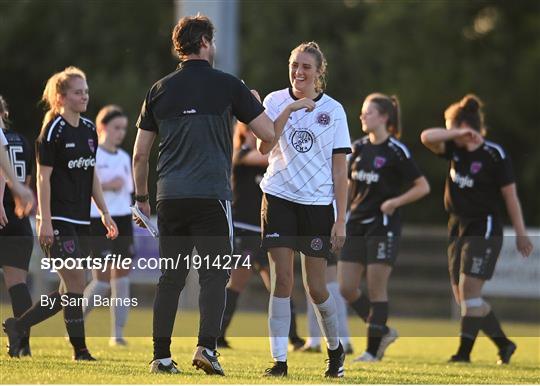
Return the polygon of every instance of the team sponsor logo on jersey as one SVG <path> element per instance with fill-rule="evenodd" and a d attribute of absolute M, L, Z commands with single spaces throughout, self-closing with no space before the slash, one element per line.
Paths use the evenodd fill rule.
<path fill-rule="evenodd" d="M 383 167 L 384 166 L 386 162 L 386 158 L 380 156 L 376 156 L 373 162 L 373 167 L 374 165 L 375 169 L 379 169 Z"/>
<path fill-rule="evenodd" d="M 452 168 L 450 171 L 450 177 L 452 181 L 462 189 L 466 187 L 471 188 L 474 186 L 474 180 L 467 175 L 463 176 L 458 173 Z"/>
<path fill-rule="evenodd" d="M 267 238 L 278 238 L 280 237 L 279 233 L 271 233 L 273 234 L 268 234 L 264 237 Z"/>
<path fill-rule="evenodd" d="M 65 146 L 65 148 L 75 148 L 75 143 L 66 143 Z"/>
<path fill-rule="evenodd" d="M 88 139 L 88 143 L 89 147 L 92 152 L 95 152 L 95 144 L 93 139 Z"/>
<path fill-rule="evenodd" d="M 94 157 L 90 157 L 86 158 L 81 157 L 78 159 L 74 160 L 70 160 L 68 163 L 68 168 L 71 169 L 82 169 L 86 170 L 90 167 L 94 167 L 96 163 L 96 161 Z"/>
<path fill-rule="evenodd" d="M 470 171 L 472 174 L 476 174 L 480 171 L 482 167 L 482 163 L 478 161 L 474 161 L 476 162 L 472 162 L 470 167 Z"/>
<path fill-rule="evenodd" d="M 64 251 L 68 253 L 73 253 L 75 250 L 75 244 L 74 240 L 66 240 L 68 241 L 64 241 L 62 246 Z"/>
<path fill-rule="evenodd" d="M 314 136 L 309 130 L 303 129 L 299 129 L 301 130 L 296 130 L 292 133 L 291 138 L 291 144 L 297 151 L 301 153 L 305 153 L 309 151 L 312 147 L 314 142 Z"/>
<path fill-rule="evenodd" d="M 193 109 L 185 110 L 183 112 L 184 115 L 191 114 L 196 114 L 197 112 L 196 110 L 192 108 Z"/>
<path fill-rule="evenodd" d="M 360 171 L 354 171 L 351 173 L 351 177 L 359 181 L 364 182 L 369 185 L 369 184 L 378 182 L 380 177 L 379 174 L 372 171 L 367 172 L 363 170 L 358 170 Z"/>
<path fill-rule="evenodd" d="M 329 113 L 325 112 L 321 112 L 317 115 L 316 120 L 319 125 L 326 126 L 330 124 L 330 117 Z"/>
<path fill-rule="evenodd" d="M 321 250 L 323 246 L 323 242 L 321 238 L 313 238 L 311 242 L 311 249 L 317 251 Z"/>

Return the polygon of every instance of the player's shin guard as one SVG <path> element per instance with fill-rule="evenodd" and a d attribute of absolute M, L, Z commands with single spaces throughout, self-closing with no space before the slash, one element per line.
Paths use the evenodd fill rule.
<path fill-rule="evenodd" d="M 339 288 L 339 283 L 335 282 L 331 282 L 327 284 L 328 291 L 333 295 L 335 300 L 338 317 L 338 330 L 340 339 L 345 347 L 349 342 L 349 331 L 347 317 L 347 309 L 345 301 L 341 295 Z"/>
<path fill-rule="evenodd" d="M 491 310 L 486 316 L 482 318 L 481 330 L 495 343 L 500 350 L 506 347 L 511 343 L 503 331 L 498 319 Z"/>
<path fill-rule="evenodd" d="M 316 306 L 315 311 L 320 328 L 324 335 L 327 343 L 327 348 L 330 350 L 336 350 L 339 346 L 339 336 L 338 317 L 335 300 L 331 293 L 325 302 L 318 304 L 313 304 Z"/>
<path fill-rule="evenodd" d="M 122 299 L 123 301 L 118 304 L 120 302 L 112 302 L 111 309 L 111 318 L 112 336 L 115 338 L 123 338 L 123 329 L 126 323 L 130 306 L 123 300 L 129 298 L 130 294 L 130 284 L 128 275 L 123 277 L 111 279 L 111 297 L 114 299 Z"/>
<path fill-rule="evenodd" d="M 471 352 L 482 323 L 483 318 L 479 317 L 466 316 L 462 316 L 461 321 L 460 345 L 456 355 L 462 358 L 469 358 Z"/>
<path fill-rule="evenodd" d="M 291 317 L 290 308 L 290 297 L 282 298 L 271 296 L 269 306 L 269 320 L 270 342 L 272 356 L 274 361 L 285 362 L 287 359 L 288 339 L 288 335 L 290 328 L 290 321 Z"/>
<path fill-rule="evenodd" d="M 368 319 L 368 344 L 367 351 L 374 357 L 376 357 L 382 338 L 389 330 L 386 325 L 388 317 L 388 302 L 372 302 L 370 312 Z"/>
<path fill-rule="evenodd" d="M 37 324 L 45 320 L 59 312 L 62 308 L 61 301 L 61 297 L 58 291 L 54 291 L 48 295 L 43 295 L 40 297 L 40 301 L 37 302 L 22 315 L 17 320 L 17 328 L 21 330 L 28 330 L 32 326 Z"/>
<path fill-rule="evenodd" d="M 367 296 L 363 293 L 362 293 L 359 298 L 352 302 L 350 305 L 360 318 L 367 322 L 368 316 L 369 318 L 370 308 L 370 302 Z"/>
<path fill-rule="evenodd" d="M 110 284 L 108 282 L 104 282 L 96 279 L 93 279 L 86 287 L 84 291 L 84 297 L 86 300 L 83 306 L 83 314 L 86 318 L 86 315 L 95 307 L 94 302 L 95 296 L 104 297 L 108 296 L 109 292 L 111 288 Z"/>
<path fill-rule="evenodd" d="M 67 292 L 67 305 L 63 306 L 64 320 L 69 339 L 76 353 L 86 349 L 84 323 L 82 307 L 82 299 L 85 297 L 81 294 L 78 294 Z"/>

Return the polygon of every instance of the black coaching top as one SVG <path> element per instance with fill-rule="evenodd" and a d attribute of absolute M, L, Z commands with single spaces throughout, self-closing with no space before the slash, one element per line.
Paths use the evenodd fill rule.
<path fill-rule="evenodd" d="M 370 218 L 381 214 L 380 206 L 386 200 L 400 195 L 403 186 L 412 182 L 423 175 L 412 158 L 410 152 L 406 146 L 392 136 L 380 144 L 373 144 L 369 141 L 369 137 L 365 136 L 352 144 L 353 151 L 349 160 L 348 175 L 352 185 L 350 192 L 352 196 L 349 220 Z"/>
<path fill-rule="evenodd" d="M 487 140 L 475 150 L 470 152 L 463 148 L 458 147 L 453 141 L 447 141 L 445 145 L 445 151 L 441 156 L 450 161 L 445 187 L 444 201 L 446 212 L 465 218 L 480 218 L 492 215 L 498 217 L 500 213 L 499 205 L 502 199 L 500 188 L 515 182 L 511 159 L 502 146 Z"/>
<path fill-rule="evenodd" d="M 3 131 L 7 141 L 6 150 L 7 151 L 16 177 L 18 181 L 24 184 L 27 177 L 32 174 L 33 166 L 33 150 L 24 136 L 13 130 L 4 128 Z M 14 201 L 10 189 L 5 189 L 4 193 L 3 204 L 7 211 L 14 209 Z"/>
<path fill-rule="evenodd" d="M 41 165 L 53 167 L 50 179 L 51 193 L 50 203 L 52 220 L 59 220 L 77 224 L 90 225 L 90 209 L 92 193 L 94 170 L 96 162 L 96 152 L 98 145 L 98 139 L 94 124 L 88 119 L 81 117 L 77 127 L 72 126 L 59 114 L 48 123 L 36 141 L 37 162 Z"/>
<path fill-rule="evenodd" d="M 181 63 L 177 70 L 155 83 L 148 92 L 137 123 L 138 129 L 156 132 L 159 137 L 159 151 L 157 165 L 158 180 L 157 187 L 157 200 L 191 198 L 206 198 L 232 201 L 232 191 L 231 186 L 233 117 L 247 124 L 263 112 L 264 108 L 242 81 L 231 75 L 215 69 L 205 60 L 189 60 Z"/>

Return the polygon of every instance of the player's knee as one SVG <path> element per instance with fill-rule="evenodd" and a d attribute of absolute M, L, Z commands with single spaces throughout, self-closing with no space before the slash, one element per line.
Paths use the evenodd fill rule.
<path fill-rule="evenodd" d="M 308 293 L 312 300 L 315 304 L 319 304 L 322 303 L 327 300 L 329 294 L 325 286 L 317 286 L 313 285 L 309 287 L 308 288 Z"/>
<path fill-rule="evenodd" d="M 340 291 L 341 296 L 349 303 L 354 301 L 358 296 L 357 297 L 358 291 L 358 289 L 353 286 L 348 285 L 340 283 L 339 289 Z"/>
<path fill-rule="evenodd" d="M 461 316 L 471 316 L 482 317 L 488 314 L 491 308 L 489 304 L 484 301 L 482 297 L 477 297 L 473 298 L 465 299 L 461 301 Z"/>
<path fill-rule="evenodd" d="M 293 283 L 293 279 L 292 275 L 287 273 L 282 273 L 284 274 L 276 275 L 275 282 L 275 291 L 279 291 L 281 293 L 290 293 L 292 290 Z"/>

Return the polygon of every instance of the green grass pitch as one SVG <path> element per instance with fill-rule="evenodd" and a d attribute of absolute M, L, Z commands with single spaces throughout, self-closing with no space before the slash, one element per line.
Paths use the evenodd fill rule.
<path fill-rule="evenodd" d="M 37 336 L 65 334 L 60 314 L 33 329 L 32 348 L 33 358 L 11 359 L 4 353 L 0 354 L 0 383 L 44 384 L 48 383 L 85 384 L 198 384 L 257 384 L 262 383 L 313 384 L 328 383 L 415 384 L 493 384 L 538 383 L 540 379 L 540 326 L 534 325 L 505 323 L 504 325 L 512 338 L 519 346 L 509 366 L 496 366 L 496 348 L 487 338 L 479 337 L 473 351 L 471 364 L 449 364 L 445 362 L 454 352 L 458 343 L 457 332 L 460 322 L 436 320 L 394 318 L 389 321 L 400 333 L 401 337 L 389 348 L 383 362 L 355 364 L 351 360 L 362 352 L 365 344 L 364 325 L 351 316 L 349 322 L 352 331 L 358 335 L 352 339 L 356 353 L 346 359 L 345 379 L 339 380 L 328 380 L 323 377 L 326 354 L 289 353 L 289 377 L 285 379 L 269 379 L 261 377 L 265 369 L 271 365 L 268 337 L 237 337 L 256 331 L 265 331 L 266 315 L 255 313 L 238 313 L 232 322 L 230 343 L 234 348 L 221 350 L 220 360 L 227 377 L 208 376 L 190 366 L 196 340 L 191 337 L 173 337 L 173 358 L 183 373 L 179 375 L 163 375 L 149 374 L 149 364 L 152 354 L 151 338 L 141 337 L 147 335 L 151 327 L 151 310 L 140 308 L 132 311 L 128 321 L 127 334 L 139 337 L 128 337 L 129 347 L 110 348 L 106 337 L 90 337 L 87 342 L 90 350 L 99 361 L 91 363 L 72 362 L 70 344 L 61 336 L 46 338 Z M 87 332 L 93 336 L 108 331 L 108 311 L 99 308 L 88 317 Z M 176 335 L 193 336 L 197 325 L 197 313 L 181 311 L 176 321 Z M 301 314 L 299 321 L 301 332 L 305 335 L 305 317 Z M 9 307 L 3 306 L 2 317 L 7 317 Z M 6 340 L 3 335 L 0 344 L 5 348 Z"/>

